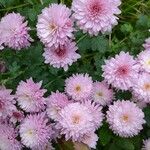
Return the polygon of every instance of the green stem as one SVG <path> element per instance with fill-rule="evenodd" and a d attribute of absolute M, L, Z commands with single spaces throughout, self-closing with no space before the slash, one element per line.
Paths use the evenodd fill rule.
<path fill-rule="evenodd" d="M 86 33 L 85 35 L 84 35 L 78 39 L 76 43 L 78 44 L 78 43 L 84 39 L 87 35 Z"/>
<path fill-rule="evenodd" d="M 64 4 L 64 0 L 60 0 L 61 3 Z"/>
<path fill-rule="evenodd" d="M 43 0 L 40 0 L 40 2 L 43 6 L 43 3 L 44 5 Z"/>
<path fill-rule="evenodd" d="M 24 7 L 30 5 L 30 3 L 25 3 L 27 4 L 23 4 L 16 6 L 9 7 L 4 9 L 0 9 L 0 12 L 4 11 L 8 11 L 19 8 Z"/>

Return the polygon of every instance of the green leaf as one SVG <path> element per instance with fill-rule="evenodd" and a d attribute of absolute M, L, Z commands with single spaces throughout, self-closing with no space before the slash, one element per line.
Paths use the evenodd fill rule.
<path fill-rule="evenodd" d="M 112 133 L 107 124 L 105 124 L 99 129 L 98 134 L 100 138 L 100 141 L 103 146 L 107 145 L 110 141 L 112 137 Z"/>
<path fill-rule="evenodd" d="M 107 39 L 103 36 L 96 36 L 98 37 L 93 37 L 91 40 L 91 46 L 93 51 L 98 51 L 102 53 L 103 53 L 108 50 L 109 50 L 109 44 L 108 39 Z"/>
<path fill-rule="evenodd" d="M 143 109 L 145 110 L 143 110 L 145 115 L 146 124 L 150 127 L 150 106 L 147 107 Z"/>
<path fill-rule="evenodd" d="M 131 24 L 127 23 L 125 25 L 124 23 L 121 27 L 121 31 L 126 34 L 129 33 L 131 33 L 133 30 L 133 28 Z"/>

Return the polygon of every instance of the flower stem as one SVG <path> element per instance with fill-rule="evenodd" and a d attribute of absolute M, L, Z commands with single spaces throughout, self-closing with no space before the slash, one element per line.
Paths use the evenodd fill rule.
<path fill-rule="evenodd" d="M 64 4 L 64 0 L 60 0 L 61 3 Z"/>
<path fill-rule="evenodd" d="M 43 0 L 40 0 L 40 2 L 43 6 L 43 3 L 44 5 Z"/>
<path fill-rule="evenodd" d="M 85 35 L 84 35 L 78 39 L 76 43 L 78 44 L 78 43 L 84 39 L 87 35 L 86 33 Z"/>
<path fill-rule="evenodd" d="M 19 8 L 24 7 L 30 5 L 30 3 L 26 3 L 24 4 L 23 4 L 15 6 L 9 7 L 4 9 L 0 9 L 0 12 L 4 11 L 8 11 Z"/>

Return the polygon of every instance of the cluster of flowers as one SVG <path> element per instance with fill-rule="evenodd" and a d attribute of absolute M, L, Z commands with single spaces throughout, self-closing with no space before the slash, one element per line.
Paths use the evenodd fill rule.
<path fill-rule="evenodd" d="M 110 32 L 112 30 L 113 26 L 117 25 L 118 16 L 115 16 L 121 13 L 118 7 L 122 2 L 119 0 L 111 0 L 107 1 L 103 0 L 85 0 L 87 1 L 79 0 L 73 0 L 71 9 L 67 8 L 64 4 L 52 4 L 47 8 L 43 8 L 42 13 L 38 16 L 37 29 L 37 34 L 42 43 L 46 46 L 45 47 L 43 55 L 45 59 L 45 63 L 57 68 L 64 68 L 64 70 L 67 70 L 69 65 L 70 67 L 74 61 L 75 63 L 81 56 L 76 52 L 78 48 L 77 48 L 74 38 L 73 32 L 79 30 L 74 26 L 77 25 L 84 33 L 88 32 L 92 36 L 97 35 L 101 32 L 102 33 Z M 4 49 L 3 45 L 11 48 L 20 50 L 22 48 L 28 47 L 33 39 L 29 36 L 28 32 L 31 28 L 27 27 L 27 22 L 24 22 L 24 17 L 17 13 L 10 13 L 2 18 L 0 24 L 0 49 Z"/>
<path fill-rule="evenodd" d="M 102 124 L 102 122 L 105 117 L 103 107 L 107 105 L 108 109 L 106 113 L 106 121 L 109 123 L 110 127 L 114 133 L 122 137 L 132 137 L 138 134 L 143 129 L 142 125 L 145 123 L 144 114 L 140 108 L 133 102 L 128 100 L 120 100 L 112 102 L 115 99 L 113 91 L 105 81 L 99 82 L 100 81 L 93 82 L 92 78 L 87 74 L 74 74 L 65 80 L 65 89 L 64 94 L 58 91 L 52 92 L 50 96 L 44 97 L 46 90 L 41 88 L 43 82 L 35 83 L 32 78 L 25 81 L 21 81 L 18 86 L 15 95 L 11 95 L 11 90 L 6 89 L 5 87 L 1 87 L 0 92 L 0 149 L 5 150 L 20 150 L 23 145 L 34 150 L 45 150 L 46 148 L 53 149 L 51 142 L 53 140 L 57 141 L 58 138 L 65 138 L 66 141 L 70 140 L 74 142 L 81 142 L 86 144 L 92 148 L 96 148 L 96 143 L 98 140 L 98 136 L 94 133 Z M 117 71 L 118 65 L 108 66 L 114 68 L 111 70 L 116 70 L 116 75 L 112 74 L 111 77 L 115 76 L 115 80 L 119 82 L 118 86 L 124 82 L 130 83 L 128 80 L 132 77 L 130 73 L 133 73 L 133 61 L 124 61 L 123 67 L 127 65 L 125 73 L 123 75 L 123 69 Z M 120 56 L 123 61 L 123 56 L 127 56 L 124 58 L 133 58 L 128 54 L 122 52 L 113 60 L 117 62 Z M 118 88 L 113 80 L 111 85 Z M 21 141 L 17 140 L 18 136 L 21 137 Z M 128 68 L 128 67 L 132 67 L 132 71 Z M 103 68 L 107 67 L 107 63 Z M 127 64 L 131 62 L 131 65 Z M 105 69 L 104 73 L 106 73 Z M 107 76 L 105 76 L 107 80 Z"/>

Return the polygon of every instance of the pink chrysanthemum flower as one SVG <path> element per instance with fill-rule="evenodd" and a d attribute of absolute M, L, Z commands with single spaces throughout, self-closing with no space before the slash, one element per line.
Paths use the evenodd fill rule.
<path fill-rule="evenodd" d="M 7 124 L 0 124 L 0 150 L 21 150 L 22 145 L 21 144 L 19 141 L 17 141 L 16 137 L 18 136 L 17 133 L 17 132 L 14 128 Z"/>
<path fill-rule="evenodd" d="M 0 26 L 1 39 L 3 40 L 1 43 L 0 41 L 1 45 L 3 41 L 4 44 L 4 45 L 14 49 L 20 50 L 21 48 L 25 48 L 29 46 L 30 46 L 30 42 L 33 41 L 33 40 L 28 33 L 28 32 L 30 29 L 31 28 L 27 27 L 27 20 L 25 23 L 25 18 L 18 13 L 9 13 L 1 19 Z"/>
<path fill-rule="evenodd" d="M 75 51 L 79 48 L 77 48 L 75 42 L 72 42 L 68 40 L 64 45 L 60 45 L 56 48 L 53 46 L 49 48 L 45 48 L 45 53 L 44 51 L 43 55 L 45 59 L 45 63 L 48 64 L 52 65 L 54 67 L 59 68 L 63 67 L 66 72 L 68 70 L 68 66 L 71 66 L 73 62 L 75 62 L 80 58 L 82 57 Z"/>
<path fill-rule="evenodd" d="M 32 78 L 29 79 L 25 81 L 27 82 L 21 81 L 19 84 L 17 88 L 16 94 L 18 103 L 21 108 L 27 112 L 38 112 L 44 109 L 45 107 L 45 98 L 43 96 L 46 91 L 45 89 L 41 89 L 42 81 L 38 82 L 40 83 L 35 83 L 32 79 Z"/>
<path fill-rule="evenodd" d="M 143 47 L 146 49 L 144 50 L 150 50 L 150 38 L 149 38 L 147 40 L 146 38 L 144 45 L 143 43 Z"/>
<path fill-rule="evenodd" d="M 110 60 L 106 60 L 105 63 L 106 64 L 102 66 L 103 71 L 104 71 L 102 76 L 104 77 L 106 82 L 114 87 L 118 89 L 125 90 L 129 90 L 133 85 L 133 80 L 134 82 L 137 78 L 139 69 L 139 65 L 137 63 L 129 53 L 126 53 L 122 51 L 120 54 L 115 56 L 115 58 L 111 58 Z"/>
<path fill-rule="evenodd" d="M 139 64 L 140 62 L 141 67 L 141 71 L 145 71 L 149 73 L 150 73 L 150 50 L 147 50 L 143 51 L 139 54 L 138 59 Z"/>
<path fill-rule="evenodd" d="M 102 0 L 73 0 L 72 7 L 72 8 L 74 12 L 73 17 L 77 20 L 77 24 L 81 30 L 82 29 L 84 32 L 88 32 L 91 35 L 98 35 L 100 31 L 101 33 L 110 32 L 114 26 L 118 24 L 117 19 L 118 21 L 118 17 L 114 15 L 120 14 L 121 12 L 118 7 L 121 3 L 121 1 L 119 0 L 108 0 L 110 1 Z"/>
<path fill-rule="evenodd" d="M 67 140 L 72 139 L 74 141 L 80 141 L 82 137 L 90 132 L 94 131 L 95 129 L 94 124 L 94 120 L 90 110 L 85 106 L 79 103 L 72 103 L 70 104 L 69 104 L 60 111 L 60 114 L 58 120 L 57 129 L 60 129 L 62 135 L 65 135 L 65 139 Z"/>
<path fill-rule="evenodd" d="M 64 108 L 69 102 L 68 98 L 65 94 L 58 92 L 60 91 L 56 91 L 56 93 L 51 92 L 53 93 L 47 98 L 47 109 L 46 109 L 48 117 L 52 119 L 56 120 L 59 114 L 59 113 L 63 107 Z"/>
<path fill-rule="evenodd" d="M 0 118 L 3 118 L 4 119 L 11 114 L 15 107 L 14 105 L 15 101 L 14 99 L 14 95 L 11 95 L 12 90 L 8 89 L 4 88 L 6 87 L 1 87 L 0 85 Z"/>
<path fill-rule="evenodd" d="M 90 78 L 88 74 L 83 75 L 85 74 L 73 74 L 72 76 L 67 79 L 66 78 L 65 85 L 65 89 L 66 93 L 70 96 L 75 100 L 80 101 L 80 100 L 88 98 L 91 95 L 93 87 L 93 82 L 91 76 Z"/>
<path fill-rule="evenodd" d="M 98 103 L 103 106 L 109 105 L 112 101 L 114 97 L 113 92 L 113 90 L 109 88 L 109 87 L 104 81 L 102 82 L 95 82 L 93 85 L 93 90 L 92 99 L 97 103 Z"/>
<path fill-rule="evenodd" d="M 138 108 L 136 104 L 130 101 L 117 101 L 113 103 L 115 104 L 109 106 L 109 110 L 107 112 L 107 121 L 110 125 L 110 127 L 113 131 L 116 134 L 122 137 L 132 137 L 136 135 L 143 129 L 142 124 L 146 123 L 145 122 L 144 118 L 144 114 L 140 108 Z"/>
<path fill-rule="evenodd" d="M 143 74 L 139 74 L 139 77 L 137 81 L 135 81 L 133 89 L 133 93 L 137 98 L 146 102 L 146 103 L 150 103 L 150 74 L 148 73 L 141 73 Z"/>
<path fill-rule="evenodd" d="M 68 38 L 73 38 L 73 34 L 72 32 L 74 31 L 73 26 L 73 21 L 69 18 L 71 14 L 71 10 L 64 5 L 60 4 L 53 4 L 48 7 L 49 8 L 43 8 L 41 16 L 40 14 L 38 18 L 37 29 L 37 33 L 40 39 L 46 46 L 50 47 L 54 45 L 56 47 L 58 47 L 60 45 L 64 45 Z"/>
<path fill-rule="evenodd" d="M 24 112 L 22 111 L 20 111 L 16 109 L 14 111 L 13 109 L 11 116 L 9 117 L 11 117 L 9 121 L 13 123 L 14 124 L 18 123 L 16 122 L 21 122 L 24 118 Z"/>
<path fill-rule="evenodd" d="M 89 109 L 94 119 L 93 122 L 96 130 L 97 129 L 102 125 L 103 118 L 104 120 L 104 116 L 102 112 L 102 107 L 98 104 L 96 104 L 96 103 L 89 100 L 85 100 L 81 103 L 84 105 Z"/>
<path fill-rule="evenodd" d="M 98 140 L 98 136 L 93 132 L 90 133 L 86 135 L 82 138 L 82 142 L 87 145 L 91 148 L 96 149 L 97 142 Z"/>
<path fill-rule="evenodd" d="M 148 139 L 143 141 L 143 145 L 144 143 L 142 150 L 150 150 L 150 138 Z"/>
<path fill-rule="evenodd" d="M 40 150 L 47 145 L 53 133 L 52 128 L 49 124 L 48 126 L 48 120 L 45 116 L 45 113 L 40 113 L 42 114 L 38 114 L 30 115 L 25 118 L 20 126 L 20 130 L 19 131 L 22 143 L 27 147 L 32 149 L 36 149 Z"/>

